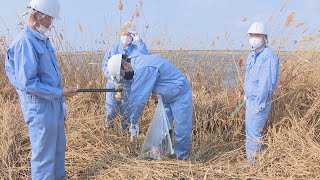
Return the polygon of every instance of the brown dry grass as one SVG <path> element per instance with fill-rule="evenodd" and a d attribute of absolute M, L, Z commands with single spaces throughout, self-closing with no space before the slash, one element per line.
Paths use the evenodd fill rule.
<path fill-rule="evenodd" d="M 289 16 L 288 15 L 287 19 L 285 23 L 286 27 L 287 27 L 291 26 L 296 16 L 296 12 L 291 12 Z"/>
<path fill-rule="evenodd" d="M 121 0 L 119 0 L 117 6 L 119 8 L 117 9 L 121 11 L 123 9 L 123 5 Z"/>
<path fill-rule="evenodd" d="M 69 179 L 213 179 L 220 178 L 224 179 L 233 178 L 239 179 L 252 178 L 277 179 L 287 178 L 300 179 L 315 179 L 320 178 L 320 134 L 320 97 L 319 62 L 312 62 L 304 60 L 311 57 L 310 53 L 305 53 L 294 52 L 290 53 L 292 59 L 283 59 L 281 69 L 281 79 L 279 87 L 275 94 L 271 116 L 266 128 L 265 147 L 259 158 L 259 163 L 255 166 L 249 167 L 245 164 L 243 127 L 244 123 L 244 113 L 243 109 L 236 119 L 230 118 L 230 114 L 242 99 L 242 79 L 238 79 L 239 85 L 227 91 L 223 91 L 219 74 L 224 72 L 224 64 L 212 64 L 214 60 L 198 63 L 195 68 L 195 73 L 188 72 L 187 65 L 191 62 L 185 62 L 180 52 L 163 54 L 169 59 L 179 66 L 187 75 L 191 81 L 193 87 L 194 105 L 194 123 L 192 139 L 192 145 L 190 161 L 143 161 L 134 159 L 135 155 L 129 143 L 129 136 L 121 131 L 119 125 L 111 132 L 106 132 L 103 128 L 102 120 L 104 115 L 104 94 L 80 94 L 76 97 L 67 100 L 69 114 L 66 123 L 67 141 L 66 166 Z M 22 119 L 16 94 L 5 78 L 1 78 L 0 117 L 1 121 L 0 128 L 0 176 L 9 179 L 24 179 L 29 178 L 30 170 L 29 166 L 30 150 L 27 128 Z M 62 54 L 59 58 L 64 79 L 64 84 L 68 86 L 93 87 L 104 87 L 104 79 L 96 67 L 89 66 L 82 69 L 78 68 L 77 61 L 72 61 L 70 70 L 67 65 L 61 63 L 61 59 L 76 59 L 80 57 L 70 55 L 63 57 Z M 153 113 L 154 105 L 150 102 L 141 119 L 141 144 Z M 205 70 L 212 68 L 213 66 L 220 67 L 208 74 Z M 3 53 L 0 62 L 3 64 Z M 3 68 L 0 73 L 4 77 Z M 209 53 L 202 55 L 209 57 Z M 93 61 L 89 58 L 89 63 Z"/>

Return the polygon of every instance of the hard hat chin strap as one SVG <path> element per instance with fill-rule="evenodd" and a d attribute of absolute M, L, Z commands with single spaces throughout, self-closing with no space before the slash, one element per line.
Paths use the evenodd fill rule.
<path fill-rule="evenodd" d="M 268 35 L 265 35 L 265 44 L 268 44 Z"/>
<path fill-rule="evenodd" d="M 37 12 L 39 12 L 34 9 L 30 9 L 30 15 L 32 19 L 34 25 L 37 26 L 39 23 L 40 25 L 40 20 L 44 18 L 46 16 L 42 14 L 42 17 L 37 20 L 35 19 L 34 14 Z"/>
<path fill-rule="evenodd" d="M 36 27 L 37 22 L 34 17 L 34 15 L 36 11 L 34 9 L 30 8 L 29 12 L 29 16 L 32 20 L 33 23 Z"/>

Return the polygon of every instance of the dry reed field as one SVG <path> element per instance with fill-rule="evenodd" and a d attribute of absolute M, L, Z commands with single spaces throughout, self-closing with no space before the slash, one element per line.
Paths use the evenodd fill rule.
<path fill-rule="evenodd" d="M 286 178 L 301 179 L 315 179 L 320 178 L 320 97 L 319 62 L 305 61 L 312 56 L 311 53 L 296 54 L 297 59 L 292 59 L 282 62 L 279 87 L 274 96 L 273 109 L 268 124 L 265 129 L 266 135 L 264 143 L 265 148 L 260 155 L 257 166 L 246 166 L 244 151 L 244 109 L 234 119 L 229 116 L 242 99 L 242 90 L 241 83 L 236 87 L 226 91 L 221 90 L 217 78 L 219 72 L 211 74 L 200 74 L 202 66 L 209 66 L 209 62 L 198 65 L 196 74 L 187 74 L 193 85 L 194 109 L 194 120 L 191 156 L 189 161 L 170 160 L 166 161 L 149 161 L 135 160 L 135 154 L 129 144 L 129 135 L 122 131 L 119 124 L 114 130 L 109 132 L 104 130 L 102 121 L 104 114 L 104 94 L 91 93 L 81 94 L 67 100 L 68 116 L 66 123 L 67 141 L 66 166 L 69 179 L 199 179 L 234 178 L 238 179 L 251 178 L 276 179 Z M 1 70 L 1 106 L 0 115 L 1 119 L 0 130 L 0 175 L 5 179 L 29 179 L 30 170 L 29 166 L 30 150 L 27 128 L 23 121 L 20 111 L 17 96 L 5 77 L 2 67 Z M 103 87 L 104 80 L 94 68 L 77 69 L 76 62 L 72 67 L 72 71 L 62 66 L 62 71 L 65 85 L 69 86 L 92 87 Z M 146 108 L 141 119 L 141 129 L 140 144 L 141 144 L 153 114 L 154 105 L 151 101 Z M 183 64 L 177 64 L 182 69 Z"/>
<path fill-rule="evenodd" d="M 194 106 L 192 144 L 189 161 L 170 160 L 160 161 L 135 160 L 136 154 L 129 142 L 130 134 L 122 131 L 118 122 L 114 130 L 106 131 L 103 126 L 105 95 L 97 93 L 80 93 L 75 97 L 67 99 L 68 115 L 65 123 L 67 140 L 66 167 L 68 179 L 250 179 L 320 179 L 320 75 L 319 34 L 313 34 L 305 39 L 301 47 L 289 52 L 279 50 L 278 54 L 281 58 L 280 77 L 279 85 L 273 97 L 273 108 L 266 126 L 263 150 L 258 157 L 258 163 L 253 166 L 247 166 L 245 159 L 244 138 L 244 108 L 234 119 L 230 115 L 243 99 L 243 72 L 245 68 L 242 64 L 248 52 L 239 52 L 241 58 L 231 58 L 237 70 L 237 75 L 234 80 L 235 84 L 232 88 L 224 89 L 222 84 L 228 71 L 223 60 L 219 59 L 210 59 L 206 61 L 200 61 L 204 56 L 209 57 L 211 52 L 202 52 L 202 56 L 197 59 L 191 72 L 188 64 L 181 52 L 160 52 L 167 58 L 181 69 L 188 77 L 192 85 Z M 17 95 L 7 79 L 3 69 L 6 43 L 3 43 L 0 55 L 0 140 L 0 179 L 30 179 L 30 147 L 27 127 L 23 120 Z M 103 76 L 100 65 L 91 65 L 79 66 L 79 59 L 85 64 L 93 61 L 94 53 L 88 53 L 85 60 L 75 54 L 61 53 L 58 57 L 65 87 L 98 88 L 104 88 L 106 80 Z M 140 130 L 139 143 L 141 146 L 155 107 L 153 102 L 149 101 L 140 120 Z M 286 26 L 291 26 L 289 21 Z"/>

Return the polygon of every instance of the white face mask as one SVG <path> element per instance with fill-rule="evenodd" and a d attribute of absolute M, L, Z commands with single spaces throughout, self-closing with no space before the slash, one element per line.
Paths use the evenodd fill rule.
<path fill-rule="evenodd" d="M 132 43 L 132 37 L 126 36 L 121 36 L 121 41 L 124 45 L 128 45 Z"/>
<path fill-rule="evenodd" d="M 45 35 L 45 33 L 49 31 L 49 28 L 47 28 L 40 24 L 39 28 L 37 25 L 36 27 L 37 31 L 43 35 Z"/>
<path fill-rule="evenodd" d="M 265 44 L 264 43 L 263 39 L 254 37 L 251 37 L 249 40 L 249 42 L 250 46 L 251 46 L 256 49 L 261 47 Z"/>

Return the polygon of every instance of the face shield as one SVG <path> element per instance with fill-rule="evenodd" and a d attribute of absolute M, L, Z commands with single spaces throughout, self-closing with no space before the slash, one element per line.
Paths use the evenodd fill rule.
<path fill-rule="evenodd" d="M 45 33 L 49 31 L 54 21 L 54 18 L 50 16 L 44 14 L 40 12 L 35 10 L 36 9 L 31 9 L 29 10 L 30 16 L 31 16 L 35 26 L 36 30 L 40 33 L 44 35 Z M 39 18 L 35 19 L 34 14 L 36 12 L 37 12 L 42 15 Z"/>

